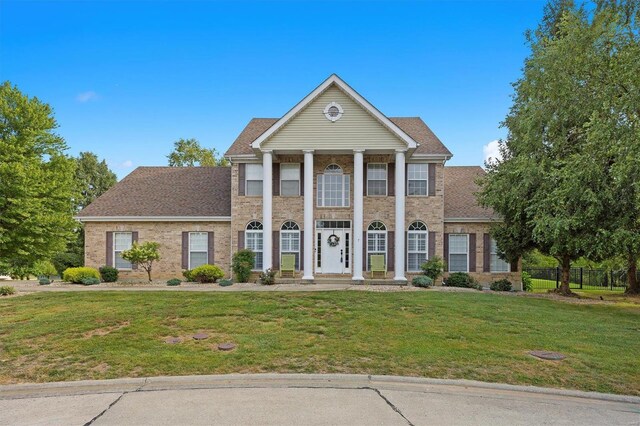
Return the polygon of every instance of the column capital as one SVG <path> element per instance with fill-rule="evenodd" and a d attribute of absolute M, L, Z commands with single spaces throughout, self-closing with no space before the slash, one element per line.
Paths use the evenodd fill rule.
<path fill-rule="evenodd" d="M 365 151 L 365 149 L 353 149 L 354 154 L 357 153 L 364 153 Z"/>
<path fill-rule="evenodd" d="M 311 149 L 305 149 L 301 151 L 305 154 L 313 154 L 315 150 Z"/>
<path fill-rule="evenodd" d="M 273 150 L 269 149 L 264 150 L 260 151 L 264 154 L 272 154 L 273 152 Z"/>
<path fill-rule="evenodd" d="M 396 154 L 401 153 L 406 154 L 407 150 L 408 149 L 395 149 L 395 152 Z"/>

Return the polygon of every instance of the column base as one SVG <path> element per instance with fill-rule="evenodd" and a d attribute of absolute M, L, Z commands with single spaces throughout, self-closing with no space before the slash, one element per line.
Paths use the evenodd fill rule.
<path fill-rule="evenodd" d="M 353 276 L 352 279 L 354 281 L 363 281 L 366 279 L 362 276 Z"/>
<path fill-rule="evenodd" d="M 313 281 L 314 280 L 314 276 L 312 275 L 306 275 L 302 277 L 301 280 L 309 281 Z"/>
<path fill-rule="evenodd" d="M 394 281 L 401 281 L 406 282 L 407 280 L 407 278 L 403 276 L 396 276 L 395 278 L 394 276 Z"/>

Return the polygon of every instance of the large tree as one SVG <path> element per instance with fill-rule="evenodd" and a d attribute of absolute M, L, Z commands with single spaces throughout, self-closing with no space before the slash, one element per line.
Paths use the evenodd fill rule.
<path fill-rule="evenodd" d="M 481 204 L 494 208 L 505 220 L 494 228 L 495 239 L 510 261 L 535 248 L 557 259 L 562 269 L 560 293 L 568 294 L 571 262 L 592 251 L 595 238 L 602 233 L 602 225 L 607 220 L 608 182 L 598 170 L 607 166 L 598 162 L 590 173 L 575 173 L 584 169 L 581 164 L 587 144 L 586 126 L 598 106 L 599 99 L 593 96 L 594 84 L 588 75 L 593 46 L 592 33 L 575 31 L 588 25 L 587 12 L 583 7 L 577 8 L 569 2 L 552 2 L 563 7 L 547 7 L 545 17 L 537 31 L 527 33 L 532 54 L 526 59 L 522 78 L 515 83 L 514 103 L 504 123 L 509 135 L 501 145 L 503 160 L 487 164 L 487 177 L 482 181 Z"/>
<path fill-rule="evenodd" d="M 75 201 L 75 206 L 76 210 L 80 210 L 88 205 L 114 185 L 117 181 L 117 176 L 109 168 L 105 160 L 99 161 L 97 156 L 93 153 L 89 152 L 81 152 L 76 159 L 77 168 L 75 174 L 75 180 L 79 193 L 79 197 Z"/>
<path fill-rule="evenodd" d="M 219 157 L 217 152 L 214 147 L 209 149 L 201 146 L 199 142 L 195 139 L 180 139 L 174 142 L 174 150 L 167 156 L 169 166 L 173 166 L 182 167 L 186 166 L 190 167 L 195 166 L 228 166 L 227 160 L 222 157 Z"/>
<path fill-rule="evenodd" d="M 5 81 L 0 87 L 0 262 L 4 269 L 29 267 L 39 260 L 50 259 L 54 253 L 64 248 L 67 239 L 74 228 L 73 211 L 75 162 L 65 154 L 66 145 L 63 139 L 53 132 L 57 125 L 50 106 L 35 98 L 31 98 L 21 93 L 16 87 Z"/>

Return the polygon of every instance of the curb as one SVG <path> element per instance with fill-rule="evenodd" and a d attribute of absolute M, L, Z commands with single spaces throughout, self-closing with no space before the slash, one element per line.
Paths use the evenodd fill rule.
<path fill-rule="evenodd" d="M 492 383 L 468 380 L 435 379 L 414 377 L 346 374 L 287 374 L 265 373 L 263 374 L 243 374 L 184 376 L 165 376 L 142 378 L 129 378 L 105 380 L 21 384 L 0 386 L 0 399 L 44 398 L 53 396 L 171 390 L 218 388 L 265 388 L 302 387 L 325 388 L 365 388 L 391 390 L 400 390 L 420 392 L 435 392 L 442 390 L 454 391 L 458 388 L 507 392 L 536 394 L 635 404 L 640 405 L 640 397 L 573 390 Z"/>

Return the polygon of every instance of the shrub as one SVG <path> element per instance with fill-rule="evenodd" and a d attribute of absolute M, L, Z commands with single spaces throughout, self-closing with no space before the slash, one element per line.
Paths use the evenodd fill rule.
<path fill-rule="evenodd" d="M 433 281 L 437 280 L 439 276 L 441 276 L 444 270 L 444 261 L 438 256 L 434 256 L 419 266 L 425 275 Z"/>
<path fill-rule="evenodd" d="M 495 281 L 490 285 L 490 289 L 494 291 L 511 291 L 513 287 L 512 288 L 512 284 L 509 280 L 505 279 Z"/>
<path fill-rule="evenodd" d="M 167 283 L 168 286 L 176 286 L 180 285 L 182 281 L 180 279 L 176 278 L 173 278 L 167 281 Z"/>
<path fill-rule="evenodd" d="M 191 272 L 194 281 L 201 283 L 214 283 L 219 279 L 224 277 L 224 273 L 222 269 L 215 265 L 210 265 L 202 265 L 193 269 Z"/>
<path fill-rule="evenodd" d="M 527 291 L 529 292 L 533 290 L 533 286 L 532 279 L 531 275 L 527 272 L 523 271 L 521 275 L 523 291 Z M 606 278 L 606 273 L 605 276 Z"/>
<path fill-rule="evenodd" d="M 118 271 L 116 268 L 109 266 L 102 266 L 104 267 L 99 268 L 100 275 L 103 282 L 116 282 L 118 279 Z"/>
<path fill-rule="evenodd" d="M 81 283 L 84 285 L 93 285 L 100 284 L 100 279 L 92 277 L 84 277 L 86 278 L 82 278 Z"/>
<path fill-rule="evenodd" d="M 40 277 L 39 280 L 39 284 L 42 285 L 47 285 L 51 284 L 52 281 L 49 278 L 45 277 Z"/>
<path fill-rule="evenodd" d="M 265 271 L 260 273 L 259 278 L 261 284 L 266 285 L 271 285 L 275 284 L 275 279 L 276 271 L 274 271 L 270 268 Z"/>
<path fill-rule="evenodd" d="M 38 262 L 34 265 L 33 270 L 34 274 L 41 278 L 46 278 L 51 280 L 51 277 L 57 275 L 57 271 L 53 263 L 48 260 Z"/>
<path fill-rule="evenodd" d="M 415 276 L 412 280 L 412 285 L 418 287 L 422 287 L 426 288 L 430 287 L 433 283 L 433 279 L 431 277 L 424 275 L 418 275 L 420 276 Z"/>
<path fill-rule="evenodd" d="M 122 252 L 121 257 L 134 265 L 138 265 L 147 272 L 149 282 L 151 282 L 152 278 L 151 276 L 153 263 L 161 258 L 159 251 L 160 244 L 153 241 L 148 241 L 141 244 L 134 242 L 131 248 Z"/>
<path fill-rule="evenodd" d="M 81 281 L 85 278 L 94 278 L 99 281 L 100 275 L 96 269 L 89 267 L 77 267 L 75 268 L 68 268 L 63 272 L 62 279 L 68 282 L 79 284 L 84 283 Z"/>
<path fill-rule="evenodd" d="M 224 287 L 225 286 L 231 286 L 233 283 L 234 282 L 230 279 L 224 279 L 219 282 L 219 285 Z"/>
<path fill-rule="evenodd" d="M 251 272 L 255 266 L 255 253 L 248 249 L 240 250 L 233 255 L 232 265 L 232 269 L 235 276 L 237 282 L 248 282 L 251 276 Z"/>
<path fill-rule="evenodd" d="M 193 277 L 192 270 L 184 270 L 182 273 L 183 276 L 187 282 L 193 282 L 195 281 Z"/>
<path fill-rule="evenodd" d="M 83 259 L 81 255 L 76 253 L 68 252 L 63 253 L 58 253 L 53 257 L 52 262 L 57 272 L 58 276 L 62 277 L 65 270 L 71 268 L 79 267 L 83 266 Z"/>
<path fill-rule="evenodd" d="M 6 296 L 15 294 L 15 288 L 10 286 L 1 286 L 0 289 L 0 296 Z"/>
<path fill-rule="evenodd" d="M 448 278 L 444 282 L 445 286 L 453 287 L 470 288 L 482 289 L 468 273 L 460 272 L 456 272 L 450 274 Z"/>

